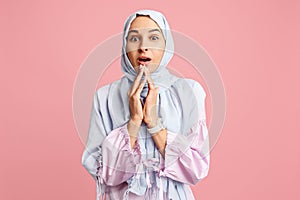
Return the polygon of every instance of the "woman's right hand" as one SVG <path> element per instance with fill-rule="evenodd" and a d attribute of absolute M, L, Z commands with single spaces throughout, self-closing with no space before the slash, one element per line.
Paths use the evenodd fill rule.
<path fill-rule="evenodd" d="M 137 125 L 140 126 L 143 120 L 143 109 L 140 97 L 140 94 L 146 82 L 146 78 L 142 80 L 141 79 L 145 69 L 143 68 L 145 67 L 141 67 L 141 68 L 132 85 L 130 89 L 127 94 L 128 94 L 129 105 L 130 109 L 130 115 L 131 119 L 129 119 Z"/>

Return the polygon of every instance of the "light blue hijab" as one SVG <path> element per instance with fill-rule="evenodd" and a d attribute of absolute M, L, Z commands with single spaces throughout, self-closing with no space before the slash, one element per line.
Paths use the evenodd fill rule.
<path fill-rule="evenodd" d="M 146 15 L 156 22 L 162 31 L 165 41 L 165 51 L 158 67 L 151 75 L 155 85 L 159 87 L 159 97 L 166 90 L 171 89 L 173 94 L 178 98 L 181 103 L 181 110 L 184 111 L 181 116 L 168 116 L 167 109 L 159 109 L 168 107 L 168 104 L 175 100 L 169 99 L 168 102 L 163 102 L 157 101 L 161 104 L 157 108 L 157 112 L 164 121 L 164 117 L 180 117 L 182 122 L 180 131 L 184 133 L 195 123 L 198 117 L 196 110 L 197 103 L 195 98 L 193 98 L 193 90 L 183 78 L 179 78 L 169 73 L 168 69 L 166 68 L 173 56 L 174 52 L 174 43 L 171 31 L 168 23 L 163 14 L 157 11 L 149 10 L 142 10 L 135 12 L 127 18 L 124 24 L 123 35 L 123 41 L 121 63 L 122 72 L 126 75 L 119 80 L 113 83 L 110 88 L 108 100 L 108 104 L 110 112 L 111 119 L 113 122 L 113 129 L 125 124 L 130 118 L 130 112 L 128 102 L 127 92 L 129 91 L 134 80 L 137 74 L 126 54 L 126 45 L 127 41 L 126 39 L 132 21 L 140 15 Z M 146 98 L 148 90 L 148 84 L 146 83 L 141 93 L 141 99 Z"/>
<path fill-rule="evenodd" d="M 131 63 L 126 55 L 126 46 L 127 42 L 126 38 L 128 34 L 129 29 L 132 22 L 137 16 L 142 15 L 147 15 L 158 24 L 158 25 L 162 31 L 166 42 L 164 55 L 159 66 L 156 71 L 152 73 L 152 78 L 156 80 L 158 84 L 159 83 L 162 82 L 167 84 L 168 86 L 171 82 L 160 80 L 163 78 L 167 78 L 171 74 L 169 74 L 167 69 L 166 68 L 167 65 L 170 61 L 173 56 L 174 50 L 174 44 L 170 28 L 165 18 L 160 12 L 149 10 L 141 10 L 134 13 L 130 16 L 127 19 L 124 25 L 123 34 L 123 38 L 122 55 L 121 64 L 123 73 L 132 81 L 134 80 L 137 74 L 137 73 L 131 64 Z"/>

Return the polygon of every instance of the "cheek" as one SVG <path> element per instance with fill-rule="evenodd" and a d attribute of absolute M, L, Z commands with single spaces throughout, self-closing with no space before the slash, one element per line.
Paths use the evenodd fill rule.
<path fill-rule="evenodd" d="M 126 48 L 126 52 L 129 53 L 131 53 L 132 51 L 132 53 L 137 51 L 138 49 L 138 45 L 134 44 L 127 44 Z"/>
<path fill-rule="evenodd" d="M 156 58 L 159 60 L 162 58 L 165 50 L 165 45 L 162 41 L 161 43 L 157 43 L 153 50 L 153 54 L 154 53 Z"/>
<path fill-rule="evenodd" d="M 152 45 L 152 49 L 156 51 L 164 51 L 165 47 L 165 45 L 161 43 L 155 43 Z"/>
<path fill-rule="evenodd" d="M 127 53 L 127 56 L 131 62 L 132 62 L 132 61 L 134 58 L 134 56 L 132 52 L 128 52 L 130 53 Z"/>
<path fill-rule="evenodd" d="M 157 49 L 153 51 L 155 59 L 158 61 L 162 59 L 164 52 L 164 50 L 158 49 Z"/>
<path fill-rule="evenodd" d="M 133 66 L 137 65 L 136 62 L 137 57 L 136 52 L 130 52 L 126 54 L 128 55 L 127 56 L 132 65 Z"/>

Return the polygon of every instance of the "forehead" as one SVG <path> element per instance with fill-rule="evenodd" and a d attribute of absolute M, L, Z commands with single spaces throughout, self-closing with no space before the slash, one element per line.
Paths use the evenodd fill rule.
<path fill-rule="evenodd" d="M 160 28 L 155 21 L 150 18 L 151 17 L 143 16 L 139 16 L 133 20 L 130 26 L 129 30 L 145 29 L 149 29 L 156 28 L 160 29 Z"/>

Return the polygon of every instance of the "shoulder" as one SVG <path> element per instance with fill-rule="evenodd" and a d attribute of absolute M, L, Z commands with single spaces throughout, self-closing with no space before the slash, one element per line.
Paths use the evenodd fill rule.
<path fill-rule="evenodd" d="M 189 78 L 181 78 L 176 81 L 176 84 L 181 85 L 186 85 L 191 88 L 196 96 L 201 96 L 205 98 L 206 97 L 206 93 L 203 86 L 197 81 Z"/>
<path fill-rule="evenodd" d="M 102 96 L 108 93 L 110 86 L 110 84 L 105 84 L 107 85 L 104 85 L 97 89 L 95 93 L 99 96 Z"/>
<path fill-rule="evenodd" d="M 98 96 L 98 98 L 102 98 L 107 97 L 110 89 L 113 85 L 117 85 L 120 84 L 123 78 L 120 79 L 112 82 L 113 83 L 106 84 L 97 89 L 95 93 L 95 96 Z"/>

